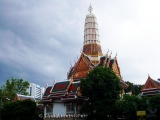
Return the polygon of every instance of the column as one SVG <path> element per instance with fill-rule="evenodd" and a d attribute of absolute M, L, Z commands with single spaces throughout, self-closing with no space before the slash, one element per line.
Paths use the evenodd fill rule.
<path fill-rule="evenodd" d="M 52 113 L 54 116 L 54 104 L 52 102 Z"/>
<path fill-rule="evenodd" d="M 76 101 L 74 104 L 74 113 L 76 116 L 76 110 L 77 112 L 76 108 L 77 110 L 76 105 Z"/>
<path fill-rule="evenodd" d="M 46 118 L 46 106 L 45 104 L 44 111 L 44 115 Z"/>

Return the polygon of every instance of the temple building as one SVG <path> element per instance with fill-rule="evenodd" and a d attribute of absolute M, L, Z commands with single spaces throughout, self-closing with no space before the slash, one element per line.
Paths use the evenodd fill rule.
<path fill-rule="evenodd" d="M 88 72 L 92 69 L 97 66 L 103 66 L 110 67 L 120 79 L 121 86 L 125 88 L 129 86 L 127 85 L 126 85 L 122 79 L 121 73 L 120 72 L 120 68 L 118 64 L 117 57 L 117 55 L 116 54 L 114 58 L 111 58 L 111 54 L 113 53 L 108 54 L 109 50 L 104 56 L 102 53 L 99 37 L 99 33 L 97 19 L 95 15 L 90 11 L 92 11 L 92 7 L 90 5 L 89 10 L 90 13 L 87 15 L 86 16 L 84 28 L 84 36 L 83 49 L 81 53 L 80 57 L 76 63 L 73 67 L 72 65 L 67 75 L 69 80 L 72 76 L 74 80 L 74 81 L 78 81 L 82 78 L 84 78 L 86 77 Z"/>
<path fill-rule="evenodd" d="M 147 97 L 145 96 L 149 97 L 156 96 L 154 95 L 160 94 L 160 79 L 156 80 L 153 80 L 148 74 L 148 77 L 145 84 L 144 83 L 144 87 L 143 87 L 139 96 L 142 97 Z"/>
<path fill-rule="evenodd" d="M 92 13 L 92 7 L 90 4 L 89 11 L 90 13 L 86 16 L 84 28 L 84 36 L 83 49 L 79 58 L 76 63 L 72 66 L 71 66 L 69 71 L 67 74 L 67 80 L 59 82 L 57 82 L 52 86 L 50 86 L 46 89 L 41 101 L 45 107 L 44 113 L 46 113 L 54 115 L 62 114 L 61 115 L 75 114 L 75 115 L 80 113 L 80 108 L 83 103 L 83 102 L 88 100 L 89 99 L 83 96 L 82 96 L 79 84 L 81 78 L 85 78 L 90 70 L 97 66 L 103 66 L 111 68 L 120 79 L 120 83 L 123 88 L 127 88 L 128 86 L 129 85 L 125 84 L 122 78 L 119 65 L 118 66 L 117 55 L 115 55 L 112 59 L 111 55 L 112 53 L 107 52 L 104 56 L 102 53 L 100 42 L 98 24 L 96 16 Z M 121 96 L 122 97 L 123 95 L 123 90 Z"/>

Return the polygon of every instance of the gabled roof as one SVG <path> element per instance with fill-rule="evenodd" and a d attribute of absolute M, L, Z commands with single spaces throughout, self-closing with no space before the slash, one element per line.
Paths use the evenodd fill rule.
<path fill-rule="evenodd" d="M 115 60 L 113 59 L 111 59 L 111 57 L 106 56 L 102 56 L 101 55 L 100 60 L 97 66 L 106 66 L 111 68 L 112 70 L 112 66 Z"/>
<path fill-rule="evenodd" d="M 54 83 L 56 84 L 52 87 L 48 87 L 46 90 L 47 92 L 47 90 L 51 91 L 47 93 L 49 93 L 48 95 L 45 91 L 46 94 L 43 94 L 46 96 L 43 96 L 43 100 L 42 98 L 41 103 L 50 102 L 55 99 L 60 98 L 61 98 L 62 101 L 66 101 L 67 99 L 67 101 L 73 99 L 71 100 L 75 99 L 73 100 L 79 99 L 83 99 L 85 98 L 80 98 L 81 96 L 82 95 L 78 93 L 79 91 L 79 81 L 77 82 L 73 82 L 73 79 L 69 80 L 71 81 L 65 81 Z"/>
<path fill-rule="evenodd" d="M 112 67 L 115 60 L 113 59 L 111 59 L 110 62 L 109 66 L 112 70 L 113 68 Z"/>
<path fill-rule="evenodd" d="M 150 96 L 154 96 L 158 94 L 160 94 L 160 81 L 153 80 L 148 74 L 148 77 L 144 86 L 141 91 L 140 97 L 141 95 L 141 97 Z"/>
<path fill-rule="evenodd" d="M 106 59 L 106 56 L 101 56 L 100 59 L 99 64 L 96 66 L 104 66 L 104 63 Z M 108 59 L 108 58 L 107 57 L 107 59 Z"/>
<path fill-rule="evenodd" d="M 55 84 L 51 92 L 51 93 L 58 92 L 65 92 L 67 89 L 70 82 L 71 81 L 61 81 L 63 82 L 59 82 L 55 83 Z"/>
<path fill-rule="evenodd" d="M 120 80 L 120 84 L 123 88 L 127 89 L 128 87 L 128 85 L 122 80 Z"/>
<path fill-rule="evenodd" d="M 51 98 L 60 98 L 65 96 L 69 88 L 71 83 L 72 83 L 73 80 L 69 80 L 71 81 L 64 81 L 55 83 L 54 87 L 53 87 L 49 96 L 49 100 Z"/>
<path fill-rule="evenodd" d="M 107 53 L 106 56 L 101 56 L 99 64 L 96 66 L 104 66 L 108 67 L 114 71 L 116 75 L 120 78 L 121 81 L 122 79 L 119 66 L 118 63 L 117 58 L 115 57 L 111 59 L 111 56 L 107 56 L 109 55 Z"/>
<path fill-rule="evenodd" d="M 53 86 L 48 86 L 50 87 L 47 87 L 43 96 L 47 97 L 49 94 L 50 96 L 50 94 L 52 87 Z"/>
<path fill-rule="evenodd" d="M 142 91 L 155 88 L 160 88 L 160 81 L 153 80 L 149 75 L 144 86 L 142 89 Z"/>
<path fill-rule="evenodd" d="M 75 79 L 78 79 L 76 80 L 83 78 L 85 78 L 87 75 L 88 71 L 95 67 L 94 65 L 90 60 L 87 55 L 86 55 L 82 52 L 80 57 L 76 63 L 75 63 L 74 67 L 71 68 L 68 74 L 68 79 L 72 77 L 71 76 Z"/>
<path fill-rule="evenodd" d="M 77 92 L 77 90 L 79 86 L 79 82 L 73 82 L 69 88 L 68 90 L 68 94 L 76 94 Z"/>

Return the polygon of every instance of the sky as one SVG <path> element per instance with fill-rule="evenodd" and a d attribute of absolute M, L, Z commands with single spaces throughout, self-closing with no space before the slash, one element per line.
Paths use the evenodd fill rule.
<path fill-rule="evenodd" d="M 118 62 L 124 81 L 129 81 L 135 84 L 144 84 L 149 76 L 156 80 L 160 77 L 160 53 L 159 55 L 160 47 L 160 0 L 91 0 L 46 0 L 48 1 L 40 0 L 0 0 L 0 85 L 4 85 L 6 80 L 12 77 L 19 79 L 20 78 L 44 87 L 48 84 L 52 86 L 53 80 L 60 81 L 66 80 L 68 72 L 72 63 L 72 66 L 80 55 L 80 52 L 83 46 L 84 36 L 84 24 L 86 15 L 89 13 L 88 8 L 91 2 L 93 9 L 92 13 L 97 17 L 100 38 L 101 46 L 103 54 L 106 54 L 107 50 L 112 51 L 112 58 L 117 54 Z"/>

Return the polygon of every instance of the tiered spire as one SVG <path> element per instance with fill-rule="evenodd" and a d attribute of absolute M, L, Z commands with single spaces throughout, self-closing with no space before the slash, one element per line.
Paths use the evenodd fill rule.
<path fill-rule="evenodd" d="M 93 9 L 91 5 L 91 2 L 90 5 L 88 9 L 89 12 L 91 13 Z"/>
<path fill-rule="evenodd" d="M 93 9 L 91 5 L 91 3 L 88 10 L 90 12 L 86 17 L 85 21 L 84 32 L 84 42 L 83 51 L 87 56 L 88 54 L 88 56 L 92 62 L 92 63 L 96 65 L 98 63 L 100 56 L 102 56 L 101 46 L 100 45 L 99 36 L 98 25 L 96 17 L 93 13 L 91 13 Z"/>

